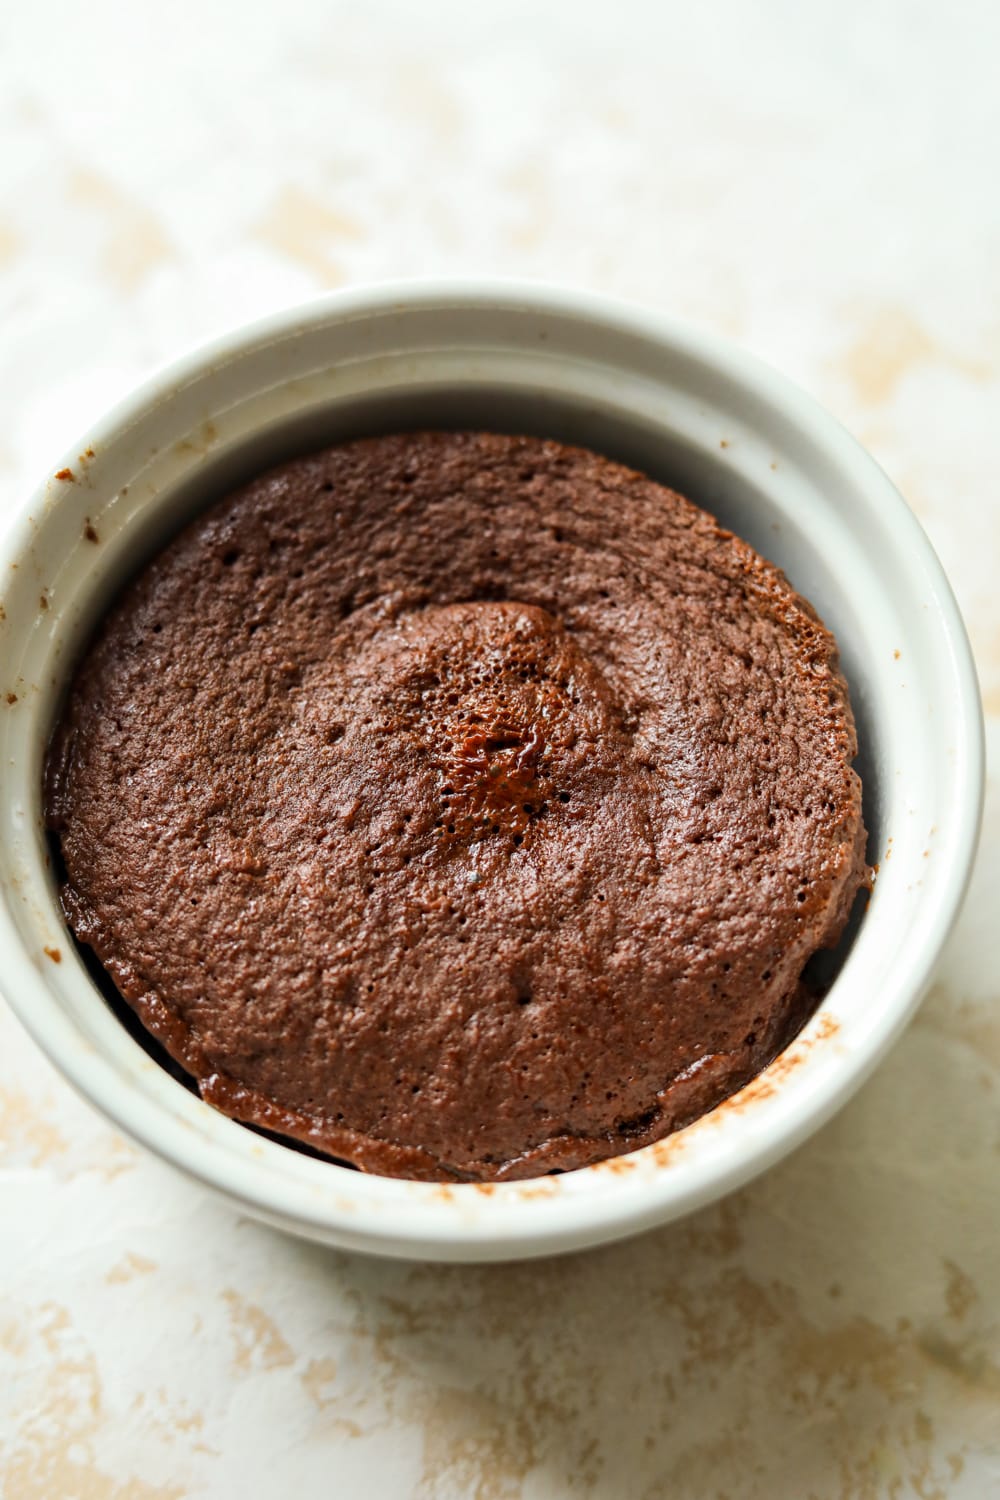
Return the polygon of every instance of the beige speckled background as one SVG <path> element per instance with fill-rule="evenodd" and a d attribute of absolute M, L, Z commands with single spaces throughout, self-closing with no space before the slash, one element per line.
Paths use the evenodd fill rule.
<path fill-rule="evenodd" d="M 301 1246 L 244 1220 L 125 1144 L 73 1096 L 0 1007 L 0 1491 L 7 1500 L 180 1500 L 189 1497 L 658 1500 L 931 1500 L 1000 1497 L 1000 624 L 997 436 L 1000 418 L 1000 12 L 992 0 L 945 5 L 892 0 L 501 3 L 183 0 L 159 8 L 108 0 L 31 0 L 0 13 L 0 521 L 97 412 L 160 361 L 195 340 L 324 287 L 398 273 L 486 270 L 551 277 L 634 297 L 730 334 L 808 386 L 875 452 L 923 520 L 954 582 L 973 636 L 988 710 L 992 771 L 982 855 L 967 908 L 922 1014 L 873 1081 L 829 1128 L 751 1188 L 686 1223 L 598 1254 L 513 1268 L 441 1269 L 378 1264 Z"/>

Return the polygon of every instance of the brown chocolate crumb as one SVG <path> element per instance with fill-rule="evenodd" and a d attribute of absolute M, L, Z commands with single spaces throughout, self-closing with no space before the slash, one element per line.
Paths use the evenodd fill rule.
<path fill-rule="evenodd" d="M 45 947 L 44 951 L 53 963 L 60 964 L 62 959 L 61 951 L 56 947 Z"/>
<path fill-rule="evenodd" d="M 55 477 L 60 480 L 70 482 L 75 482 L 75 477 L 72 470 L 67 467 L 56 472 Z"/>
<path fill-rule="evenodd" d="M 99 535 L 88 517 L 85 521 L 83 532 L 85 539 L 94 544 L 99 543 Z"/>

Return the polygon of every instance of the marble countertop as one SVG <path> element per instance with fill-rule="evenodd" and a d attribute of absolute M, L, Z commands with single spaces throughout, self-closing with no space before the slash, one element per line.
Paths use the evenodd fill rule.
<path fill-rule="evenodd" d="M 993 4 L 764 0 L 761 5 L 518 0 L 480 5 L 288 0 L 274 7 L 178 0 L 170 7 L 36 0 L 0 26 L 0 525 L 64 446 L 156 363 L 237 322 L 323 289 L 388 275 L 466 271 L 542 276 L 628 296 L 718 329 L 772 361 L 828 405 L 888 469 L 929 532 L 954 583 L 974 641 L 987 710 L 991 774 L 982 849 L 969 900 L 921 1014 L 876 1076 L 832 1124 L 752 1186 L 686 1222 L 597 1253 L 513 1267 L 441 1268 L 378 1263 L 299 1244 L 248 1221 L 124 1142 L 74 1096 L 0 1005 L 0 1493 L 8 1500 L 193 1500 L 197 1497 L 417 1497 L 421 1500 L 757 1500 L 978 1500 L 1000 1494 L 1000 657 L 1000 520 L 995 451 L 1000 395 L 1000 11 Z"/>

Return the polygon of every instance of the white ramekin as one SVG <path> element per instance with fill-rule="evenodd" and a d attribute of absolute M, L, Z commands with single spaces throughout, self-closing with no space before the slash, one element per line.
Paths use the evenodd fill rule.
<path fill-rule="evenodd" d="M 914 1012 L 963 896 L 978 834 L 983 776 L 981 709 L 969 647 L 953 596 L 923 532 L 883 472 L 829 416 L 783 378 L 732 346 L 648 312 L 567 290 L 481 281 L 380 286 L 327 297 L 235 332 L 158 373 L 62 456 L 0 548 L 0 982 L 7 998 L 40 1046 L 78 1089 L 128 1134 L 263 1220 L 323 1242 L 389 1255 L 456 1260 L 515 1258 L 598 1244 L 679 1216 L 718 1197 L 777 1160 L 829 1118 L 867 1076 Z M 675 1137 L 629 1156 L 566 1175 L 488 1187 L 427 1185 L 363 1175 L 274 1144 L 223 1117 L 161 1070 L 115 1019 L 90 979 L 63 924 L 42 826 L 39 779 L 43 751 L 75 653 L 121 583 L 196 506 L 268 463 L 345 435 L 419 425 L 528 430 L 581 442 L 634 463 L 687 491 L 781 564 L 838 635 L 858 720 L 871 857 L 880 867 L 874 895 L 832 989 L 798 1040 L 742 1093 Z"/>

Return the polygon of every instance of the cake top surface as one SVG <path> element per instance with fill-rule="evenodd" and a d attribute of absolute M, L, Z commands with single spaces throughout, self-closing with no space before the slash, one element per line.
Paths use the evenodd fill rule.
<path fill-rule="evenodd" d="M 710 1106 L 766 1063 L 804 1014 L 799 974 L 812 953 L 837 940 L 866 869 L 853 720 L 833 638 L 780 572 L 683 497 L 616 463 L 554 442 L 480 434 L 423 433 L 362 440 L 281 466 L 244 487 L 191 523 L 124 591 L 81 661 L 50 756 L 46 807 L 65 861 L 67 916 L 145 1023 L 223 1109 L 376 1171 L 425 1177 L 508 1177 L 578 1165 L 648 1142 Z"/>

